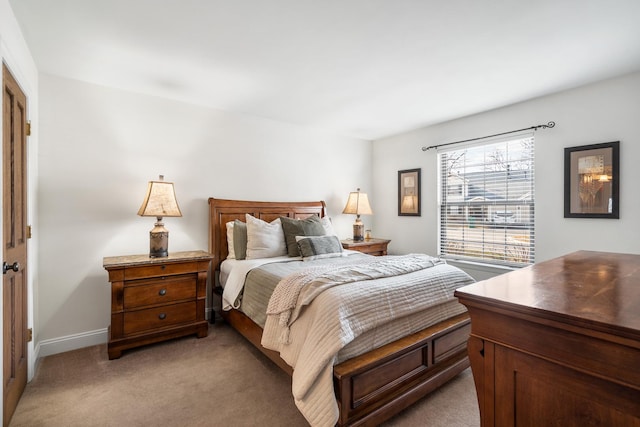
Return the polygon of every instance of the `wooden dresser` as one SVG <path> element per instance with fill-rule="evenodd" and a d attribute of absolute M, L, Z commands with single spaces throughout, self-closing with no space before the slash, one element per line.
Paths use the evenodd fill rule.
<path fill-rule="evenodd" d="M 345 250 L 346 249 L 353 250 L 372 255 L 376 256 L 380 256 L 387 255 L 387 247 L 390 241 L 391 240 L 383 239 L 372 238 L 359 241 L 355 241 L 352 239 L 345 239 L 340 242 Z"/>
<path fill-rule="evenodd" d="M 111 285 L 111 324 L 109 328 L 108 355 L 110 359 L 119 358 L 123 350 L 147 344 L 196 333 L 198 337 L 207 337 L 208 323 L 205 318 L 206 290 L 207 273 L 212 256 L 204 251 L 171 253 L 167 258 L 151 258 L 147 255 L 104 257 L 103 266 L 108 272 Z"/>
<path fill-rule="evenodd" d="M 640 426 L 640 255 L 580 251 L 458 289 L 455 294 L 469 310 L 472 328 L 468 349 L 479 401 L 482 426 L 554 426 L 571 427 L 594 426 Z"/>

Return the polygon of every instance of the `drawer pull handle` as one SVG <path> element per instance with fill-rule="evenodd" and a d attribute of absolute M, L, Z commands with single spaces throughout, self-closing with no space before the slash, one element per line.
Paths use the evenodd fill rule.
<path fill-rule="evenodd" d="M 160 320 L 164 320 L 166 318 L 166 314 L 164 313 L 160 313 L 158 317 Z"/>
<path fill-rule="evenodd" d="M 166 269 L 166 265 L 162 265 L 161 268 L 162 270 Z"/>
<path fill-rule="evenodd" d="M 166 289 L 162 289 L 159 291 L 159 295 L 161 296 L 165 296 L 167 292 Z"/>

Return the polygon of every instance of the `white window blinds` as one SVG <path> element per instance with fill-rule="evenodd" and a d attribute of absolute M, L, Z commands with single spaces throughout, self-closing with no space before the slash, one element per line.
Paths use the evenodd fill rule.
<path fill-rule="evenodd" d="M 438 154 L 439 162 L 440 237 L 439 248 L 440 256 L 491 263 L 519 266 L 533 263 L 535 258 L 534 207 L 534 136 L 522 136 L 506 140 L 486 142 L 458 149 L 443 151 Z"/>

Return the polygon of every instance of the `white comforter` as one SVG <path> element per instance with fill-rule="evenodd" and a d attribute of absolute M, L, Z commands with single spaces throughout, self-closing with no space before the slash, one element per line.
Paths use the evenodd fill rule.
<path fill-rule="evenodd" d="M 328 286 L 326 277 L 322 277 L 322 292 L 317 292 L 318 286 L 310 286 L 316 298 L 309 301 L 304 287 L 297 299 L 309 303 L 303 311 L 298 307 L 294 309 L 297 316 L 283 322 L 281 314 L 268 315 L 262 338 L 262 346 L 278 351 L 285 362 L 294 368 L 292 389 L 296 405 L 312 426 L 334 426 L 338 419 L 338 408 L 333 389 L 333 366 L 339 351 L 361 335 L 375 330 L 381 343 L 386 343 L 424 328 L 446 318 L 464 312 L 464 307 L 456 302 L 453 293 L 455 289 L 473 281 L 467 274 L 456 268 L 443 263 L 427 262 L 435 259 L 424 255 L 409 255 L 417 261 L 420 256 L 424 265 L 421 269 L 394 276 L 358 281 L 342 285 L 341 279 Z M 402 335 L 398 335 L 398 325 L 402 326 Z"/>

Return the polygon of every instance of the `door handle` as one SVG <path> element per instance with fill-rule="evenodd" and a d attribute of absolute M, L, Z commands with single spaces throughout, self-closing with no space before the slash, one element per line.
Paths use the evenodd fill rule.
<path fill-rule="evenodd" d="M 11 265 L 10 266 L 7 262 L 3 262 L 2 270 L 3 274 L 6 274 L 9 270 L 13 270 L 14 272 L 18 272 L 20 267 L 19 263 L 17 262 L 15 262 Z"/>

